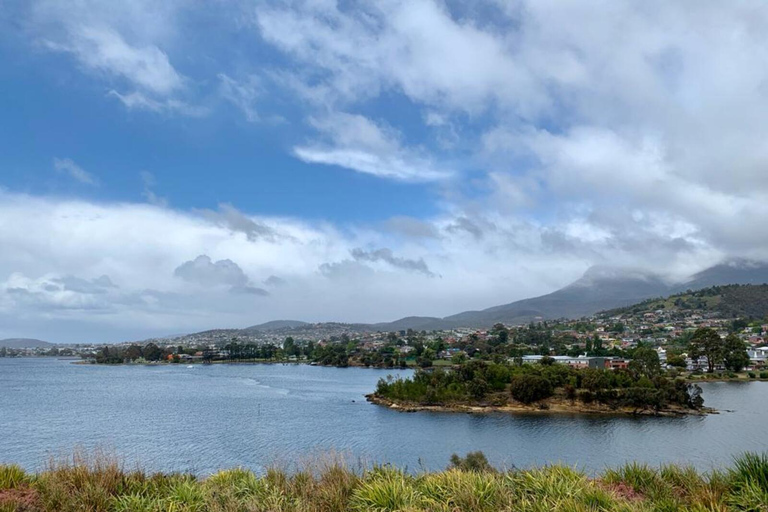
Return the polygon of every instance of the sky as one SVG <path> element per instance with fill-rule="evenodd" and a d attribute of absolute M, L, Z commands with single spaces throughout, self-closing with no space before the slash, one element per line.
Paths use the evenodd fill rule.
<path fill-rule="evenodd" d="M 547 293 L 570 283 L 594 265 L 648 271 L 676 281 L 730 257 L 768 260 L 768 20 L 764 1 L 486 0 L 277 1 L 121 0 L 0 0 L 0 337 L 31 337 L 60 342 L 114 342 L 215 328 L 243 327 L 274 319 L 358 322 L 390 321 L 407 315 L 443 316 Z"/>

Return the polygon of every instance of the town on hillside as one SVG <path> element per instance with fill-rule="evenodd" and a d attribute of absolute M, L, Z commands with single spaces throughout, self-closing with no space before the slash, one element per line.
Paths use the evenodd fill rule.
<path fill-rule="evenodd" d="M 731 285 L 681 294 L 662 299 L 652 299 L 624 308 L 603 312 L 587 318 L 551 320 L 538 319 L 525 325 L 495 325 L 489 328 L 460 328 L 430 331 L 401 330 L 396 332 L 370 332 L 351 324 L 333 323 L 305 324 L 262 331 L 254 329 L 220 329 L 175 337 L 109 345 L 89 344 L 17 349 L 0 348 L 0 357 L 29 356 L 74 356 L 95 363 L 123 363 L 259 361 L 302 362 L 334 366 L 413 367 L 451 366 L 473 359 L 503 360 L 519 362 L 534 362 L 546 357 L 570 366 L 583 367 L 626 368 L 638 347 L 653 348 L 662 366 L 695 372 L 699 370 L 761 369 L 768 358 L 768 323 L 764 316 L 740 315 L 739 301 L 753 305 L 757 300 L 747 300 L 757 292 L 764 296 L 767 286 Z M 730 365 L 724 349 L 726 340 L 738 340 L 739 363 Z M 718 337 L 708 349 L 694 336 L 698 333 Z"/>

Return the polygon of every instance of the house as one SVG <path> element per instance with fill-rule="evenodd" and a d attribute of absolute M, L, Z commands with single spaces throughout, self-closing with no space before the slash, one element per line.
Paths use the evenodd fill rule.
<path fill-rule="evenodd" d="M 575 368 L 604 368 L 606 358 L 602 357 L 590 357 L 582 355 L 577 357 L 565 356 L 550 356 L 556 363 L 568 365 Z M 531 364 L 540 362 L 544 356 L 537 355 L 522 356 L 523 363 Z"/>
<path fill-rule="evenodd" d="M 753 365 L 757 366 L 766 364 L 768 361 L 768 347 L 760 347 L 758 348 L 752 348 L 747 351 L 751 362 Z"/>
<path fill-rule="evenodd" d="M 625 359 L 620 358 L 616 357 L 611 357 L 609 358 L 605 358 L 605 368 L 610 370 L 623 369 L 627 369 L 629 362 Z"/>

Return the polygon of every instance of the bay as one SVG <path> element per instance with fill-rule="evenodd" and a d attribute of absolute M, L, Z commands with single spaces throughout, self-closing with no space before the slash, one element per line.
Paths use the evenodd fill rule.
<path fill-rule="evenodd" d="M 728 465 L 737 453 L 767 450 L 768 383 L 702 383 L 706 404 L 724 412 L 704 417 L 667 418 L 560 415 L 530 415 L 431 413 L 401 413 L 367 403 L 363 395 L 374 390 L 377 380 L 389 374 L 408 376 L 411 370 L 391 371 L 356 368 L 331 368 L 302 365 L 213 365 L 111 366 L 77 365 L 68 361 L 44 358 L 0 359 L 0 463 L 18 463 L 30 471 L 42 469 L 49 457 L 70 454 L 75 450 L 101 448 L 120 457 L 129 466 L 138 465 L 149 471 L 187 471 L 203 475 L 225 468 L 241 466 L 261 471 L 273 463 L 289 468 L 300 461 L 336 452 L 353 463 L 391 463 L 414 471 L 444 469 L 451 454 L 482 450 L 497 467 L 525 467 L 559 462 L 594 472 L 632 459 L 656 465 L 666 463 L 690 464 L 704 470 Z"/>

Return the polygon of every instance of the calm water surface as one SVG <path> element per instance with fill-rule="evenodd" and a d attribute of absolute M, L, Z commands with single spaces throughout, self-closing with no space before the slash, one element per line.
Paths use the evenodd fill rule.
<path fill-rule="evenodd" d="M 388 462 L 414 469 L 441 469 L 452 454 L 482 449 L 497 466 L 524 466 L 561 462 L 591 471 L 638 459 L 656 465 L 667 462 L 690 463 L 702 469 L 726 465 L 737 452 L 768 450 L 768 383 L 711 383 L 703 385 L 707 406 L 734 411 L 705 417 L 653 418 L 427 413 L 400 413 L 366 403 L 363 395 L 374 390 L 376 381 L 389 371 L 276 365 L 148 366 L 89 366 L 53 359 L 0 359 L 0 463 L 18 463 L 30 470 L 41 469 L 48 457 L 67 453 L 78 447 L 103 447 L 152 471 L 192 471 L 203 475 L 225 467 L 244 466 L 259 471 L 273 462 L 295 461 L 330 451 L 371 462 Z"/>

